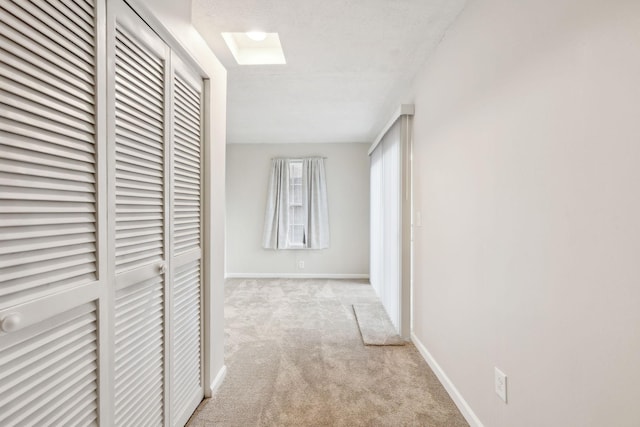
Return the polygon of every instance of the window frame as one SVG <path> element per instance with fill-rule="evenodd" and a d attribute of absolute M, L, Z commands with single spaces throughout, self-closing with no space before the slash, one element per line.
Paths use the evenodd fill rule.
<path fill-rule="evenodd" d="M 287 165 L 288 169 L 288 184 L 287 189 L 288 193 L 287 220 L 288 227 L 287 232 L 287 247 L 291 249 L 304 249 L 306 245 L 306 225 L 304 220 L 304 216 L 303 184 L 303 160 L 290 160 Z M 294 239 L 296 226 L 302 228 L 300 240 Z M 295 209 L 299 210 L 299 215 L 296 215 Z M 295 173 L 294 169 L 298 169 L 299 173 Z M 298 222 L 295 221 L 298 216 Z"/>

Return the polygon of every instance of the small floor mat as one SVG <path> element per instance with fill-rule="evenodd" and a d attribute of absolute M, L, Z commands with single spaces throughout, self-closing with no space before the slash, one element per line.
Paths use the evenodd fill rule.
<path fill-rule="evenodd" d="M 405 345 L 406 341 L 398 335 L 382 304 L 352 304 L 354 312 L 361 334 L 364 345 L 381 346 L 400 346 Z"/>

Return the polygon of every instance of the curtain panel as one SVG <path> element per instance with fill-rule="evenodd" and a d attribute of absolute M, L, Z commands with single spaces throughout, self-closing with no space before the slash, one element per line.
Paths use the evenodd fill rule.
<path fill-rule="evenodd" d="M 265 214 L 264 229 L 262 246 L 266 249 L 324 249 L 329 247 L 330 243 L 328 204 L 324 159 L 319 157 L 302 158 L 302 198 L 304 233 L 302 242 L 292 243 L 290 233 L 290 219 L 289 210 L 291 201 L 290 188 L 290 163 L 299 159 L 277 158 L 272 160 Z"/>

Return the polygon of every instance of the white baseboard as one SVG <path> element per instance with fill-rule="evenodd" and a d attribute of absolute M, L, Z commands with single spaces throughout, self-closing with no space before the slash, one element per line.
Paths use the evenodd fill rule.
<path fill-rule="evenodd" d="M 312 273 L 235 273 L 226 273 L 224 277 L 228 279 L 232 278 L 253 279 L 272 279 L 276 278 L 283 279 L 369 279 L 369 274 L 334 274 Z"/>
<path fill-rule="evenodd" d="M 411 336 L 411 340 L 419 351 L 422 356 L 441 382 L 452 399 L 464 417 L 471 427 L 483 427 L 483 424 L 449 378 L 424 345 L 412 331 Z"/>
<path fill-rule="evenodd" d="M 212 397 L 216 392 L 222 384 L 226 376 L 227 370 L 227 369 L 226 365 L 223 365 L 214 379 L 210 386 L 210 393 L 208 397 Z"/>

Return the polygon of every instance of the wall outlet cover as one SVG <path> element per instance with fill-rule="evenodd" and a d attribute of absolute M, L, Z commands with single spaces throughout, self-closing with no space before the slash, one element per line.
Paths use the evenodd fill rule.
<path fill-rule="evenodd" d="M 495 384 L 495 391 L 498 396 L 507 404 L 507 376 L 501 371 L 496 367 L 495 370 L 495 374 L 494 378 Z"/>

